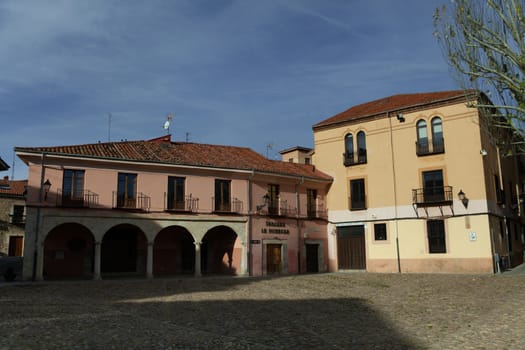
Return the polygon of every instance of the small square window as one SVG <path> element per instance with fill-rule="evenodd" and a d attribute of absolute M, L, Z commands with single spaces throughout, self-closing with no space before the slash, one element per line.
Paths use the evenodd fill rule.
<path fill-rule="evenodd" d="M 387 236 L 386 223 L 378 223 L 374 224 L 374 239 L 377 241 L 382 241 L 387 240 Z"/>

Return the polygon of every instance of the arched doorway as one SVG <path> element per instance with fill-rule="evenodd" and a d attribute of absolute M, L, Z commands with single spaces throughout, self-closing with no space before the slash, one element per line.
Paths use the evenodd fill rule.
<path fill-rule="evenodd" d="M 236 247 L 237 235 L 231 228 L 224 226 L 219 226 L 211 229 L 206 233 L 202 240 L 201 253 L 201 265 L 202 273 L 209 274 L 228 274 L 235 275 L 240 269 L 242 250 L 240 247 Z"/>
<path fill-rule="evenodd" d="M 58 226 L 51 230 L 44 241 L 44 278 L 49 279 L 74 278 L 90 278 L 93 276 L 94 256 L 94 238 L 91 232 L 85 226 L 75 223 L 66 223 Z"/>
<path fill-rule="evenodd" d="M 153 252 L 153 273 L 155 276 L 162 275 L 189 274 L 193 274 L 195 270 L 195 248 L 193 236 L 185 228 L 178 226 L 172 226 L 164 229 L 158 233 L 154 241 Z"/>
<path fill-rule="evenodd" d="M 145 274 L 146 270 L 147 246 L 147 241 L 143 232 L 136 226 L 128 224 L 121 224 L 110 229 L 103 237 L 101 249 L 101 272 L 108 274 Z"/>

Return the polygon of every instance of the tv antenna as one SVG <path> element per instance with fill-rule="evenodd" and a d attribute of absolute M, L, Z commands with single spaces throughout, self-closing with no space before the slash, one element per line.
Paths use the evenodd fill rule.
<path fill-rule="evenodd" d="M 111 142 L 111 126 L 112 114 L 110 113 L 108 113 L 108 142 Z"/>
<path fill-rule="evenodd" d="M 273 143 L 268 143 L 266 146 L 266 158 L 269 158 L 269 151 L 273 149 Z"/>
<path fill-rule="evenodd" d="M 173 118 L 173 114 L 171 113 L 166 116 L 166 120 L 163 127 L 166 131 L 167 129 L 167 134 L 170 134 L 170 123 Z"/>

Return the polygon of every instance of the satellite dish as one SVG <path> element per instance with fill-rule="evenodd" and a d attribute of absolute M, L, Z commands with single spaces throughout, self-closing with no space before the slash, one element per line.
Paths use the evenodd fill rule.
<path fill-rule="evenodd" d="M 164 124 L 163 128 L 166 130 L 168 130 L 170 125 L 170 123 L 168 119 Z"/>

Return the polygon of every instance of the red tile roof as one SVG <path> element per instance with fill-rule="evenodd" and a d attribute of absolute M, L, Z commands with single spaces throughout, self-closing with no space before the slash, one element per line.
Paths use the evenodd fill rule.
<path fill-rule="evenodd" d="M 42 153 L 69 156 L 142 162 L 214 168 L 221 168 L 262 172 L 284 175 L 331 181 L 331 177 L 309 165 L 270 160 L 249 148 L 203 144 L 184 142 L 171 142 L 168 136 L 147 141 L 131 141 L 48 147 L 16 147 L 15 152 L 20 153 Z"/>
<path fill-rule="evenodd" d="M 461 100 L 466 101 L 476 95 L 476 91 L 472 90 L 455 90 L 449 91 L 409 94 L 399 94 L 380 99 L 354 106 L 347 110 L 318 123 L 313 126 L 314 129 L 366 118 L 386 116 L 386 112 L 400 112 L 404 110 L 429 108 L 429 106 L 439 104 L 456 103 Z"/>
<path fill-rule="evenodd" d="M 6 178 L 2 178 L 4 179 L 0 179 L 0 197 L 5 197 L 7 196 L 12 197 L 14 196 L 19 197 L 23 196 L 27 186 L 28 180 L 9 180 Z"/>

